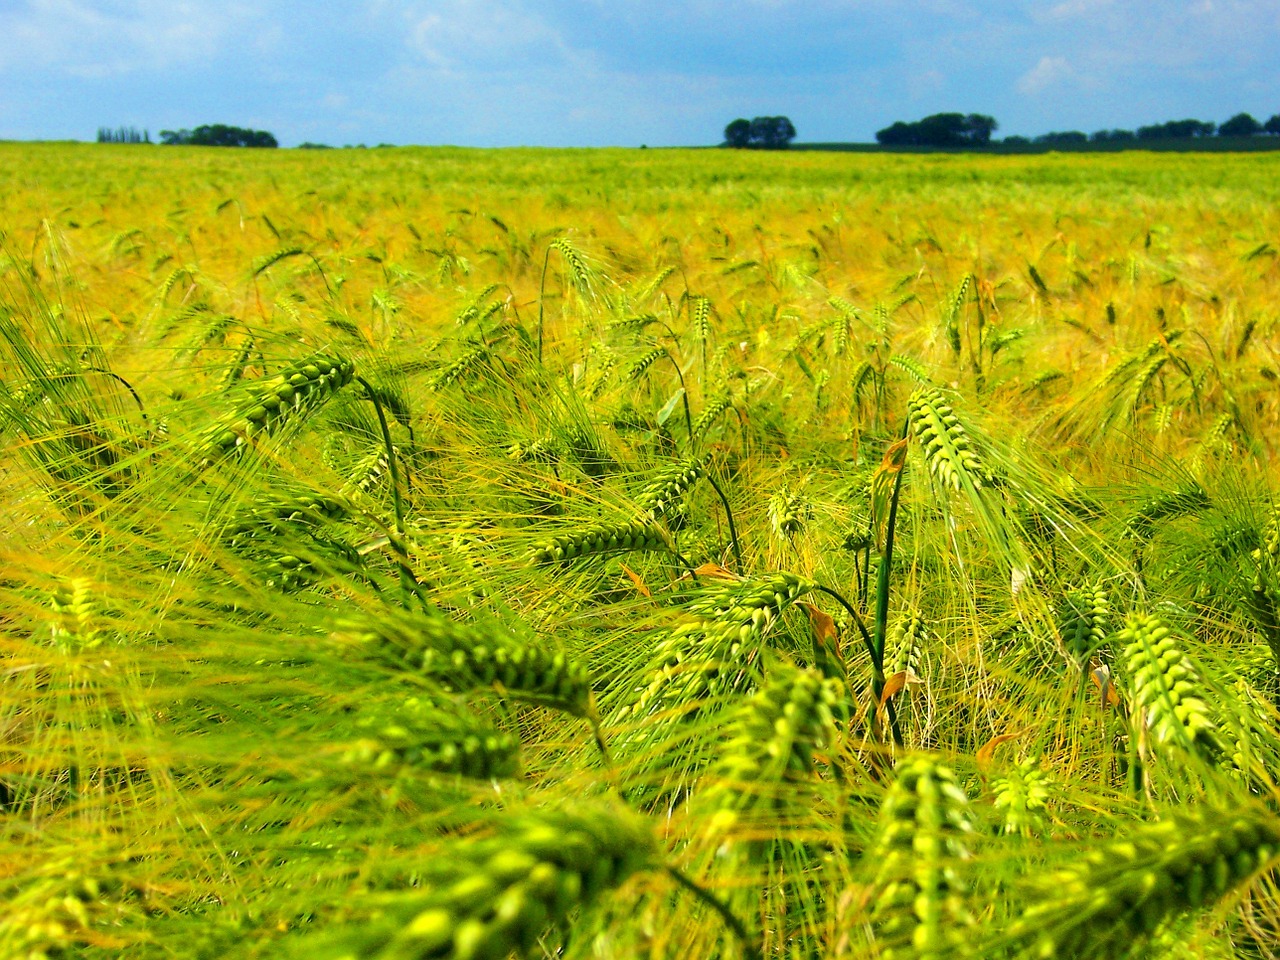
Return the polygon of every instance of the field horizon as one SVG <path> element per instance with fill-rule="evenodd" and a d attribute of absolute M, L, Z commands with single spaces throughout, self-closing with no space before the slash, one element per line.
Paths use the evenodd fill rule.
<path fill-rule="evenodd" d="M 428 147 L 318 151 L 0 142 L 0 485 L 0 944 L 0 956 L 44 958 L 587 958 L 1266 957 L 1280 949 L 1280 500 L 1280 158 L 1268 152 L 908 153 L 881 151 Z"/>

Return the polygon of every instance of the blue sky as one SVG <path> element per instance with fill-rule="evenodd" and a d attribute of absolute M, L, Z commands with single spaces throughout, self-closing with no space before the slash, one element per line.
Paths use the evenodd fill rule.
<path fill-rule="evenodd" d="M 994 114 L 1002 135 L 1132 126 L 1186 117 L 1220 122 L 1243 109 L 1264 120 L 1280 111 L 1280 0 L 638 0 L 355 0 L 329 4 L 297 0 L 0 0 L 0 139 L 92 139 L 99 125 L 173 129 L 217 122 L 270 130 L 287 146 L 301 142 L 498 145 L 678 145 L 717 142 L 726 123 L 739 116 L 787 114 L 805 141 L 870 140 L 883 125 L 946 110 Z"/>

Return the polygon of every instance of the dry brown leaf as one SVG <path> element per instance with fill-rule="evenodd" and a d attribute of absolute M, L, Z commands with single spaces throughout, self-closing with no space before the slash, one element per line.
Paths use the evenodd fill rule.
<path fill-rule="evenodd" d="M 904 437 L 890 445 L 872 479 L 871 513 L 873 531 L 878 549 L 883 547 L 888 517 L 889 508 L 897 478 L 905 465 L 910 438 Z"/>
<path fill-rule="evenodd" d="M 1111 680 L 1109 669 L 1104 666 L 1100 666 L 1090 672 L 1090 679 L 1099 692 L 1103 709 L 1119 705 L 1121 700 Z"/>
<path fill-rule="evenodd" d="M 887 677 L 881 693 L 880 704 L 881 709 L 891 699 L 909 685 L 919 685 L 923 683 L 912 671 L 900 671 Z"/>
<path fill-rule="evenodd" d="M 734 582 L 741 582 L 744 578 L 714 562 L 706 562 L 689 572 L 684 573 L 679 579 L 684 581 L 694 575 L 711 579 L 716 579 Z"/>
<path fill-rule="evenodd" d="M 977 752 L 976 758 L 979 769 L 984 771 L 991 765 L 995 749 L 1003 743 L 1016 739 L 1022 735 L 1022 730 L 1014 733 L 1001 734 L 994 737 L 980 748 Z"/>
<path fill-rule="evenodd" d="M 834 619 L 812 603 L 806 601 L 802 601 L 798 604 L 807 611 L 817 640 L 825 646 L 830 642 L 831 647 L 836 647 L 837 631 Z"/>
<path fill-rule="evenodd" d="M 652 594 L 642 578 L 636 573 L 624 564 L 620 564 L 623 571 L 627 576 L 640 594 L 646 598 L 651 598 Z"/>

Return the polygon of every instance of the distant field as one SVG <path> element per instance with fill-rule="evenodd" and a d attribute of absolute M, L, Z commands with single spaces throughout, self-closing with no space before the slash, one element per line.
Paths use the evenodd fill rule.
<path fill-rule="evenodd" d="M 820 151 L 396 149 L 292 151 L 0 143 L 0 486 L 0 958 L 495 958 L 1260 957 L 1279 949 L 1280 509 L 1275 498 L 1280 401 L 1280 154 L 1260 153 L 905 154 Z"/>

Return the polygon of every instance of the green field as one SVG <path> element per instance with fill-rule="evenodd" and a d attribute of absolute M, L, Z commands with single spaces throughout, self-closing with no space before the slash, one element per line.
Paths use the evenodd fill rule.
<path fill-rule="evenodd" d="M 1275 500 L 1280 416 L 1280 154 L 1130 152 L 1023 156 L 752 151 L 388 149 L 321 152 L 0 143 L 0 485 L 0 958 L 754 958 L 1270 957 L 1280 950 L 1280 501 Z"/>

